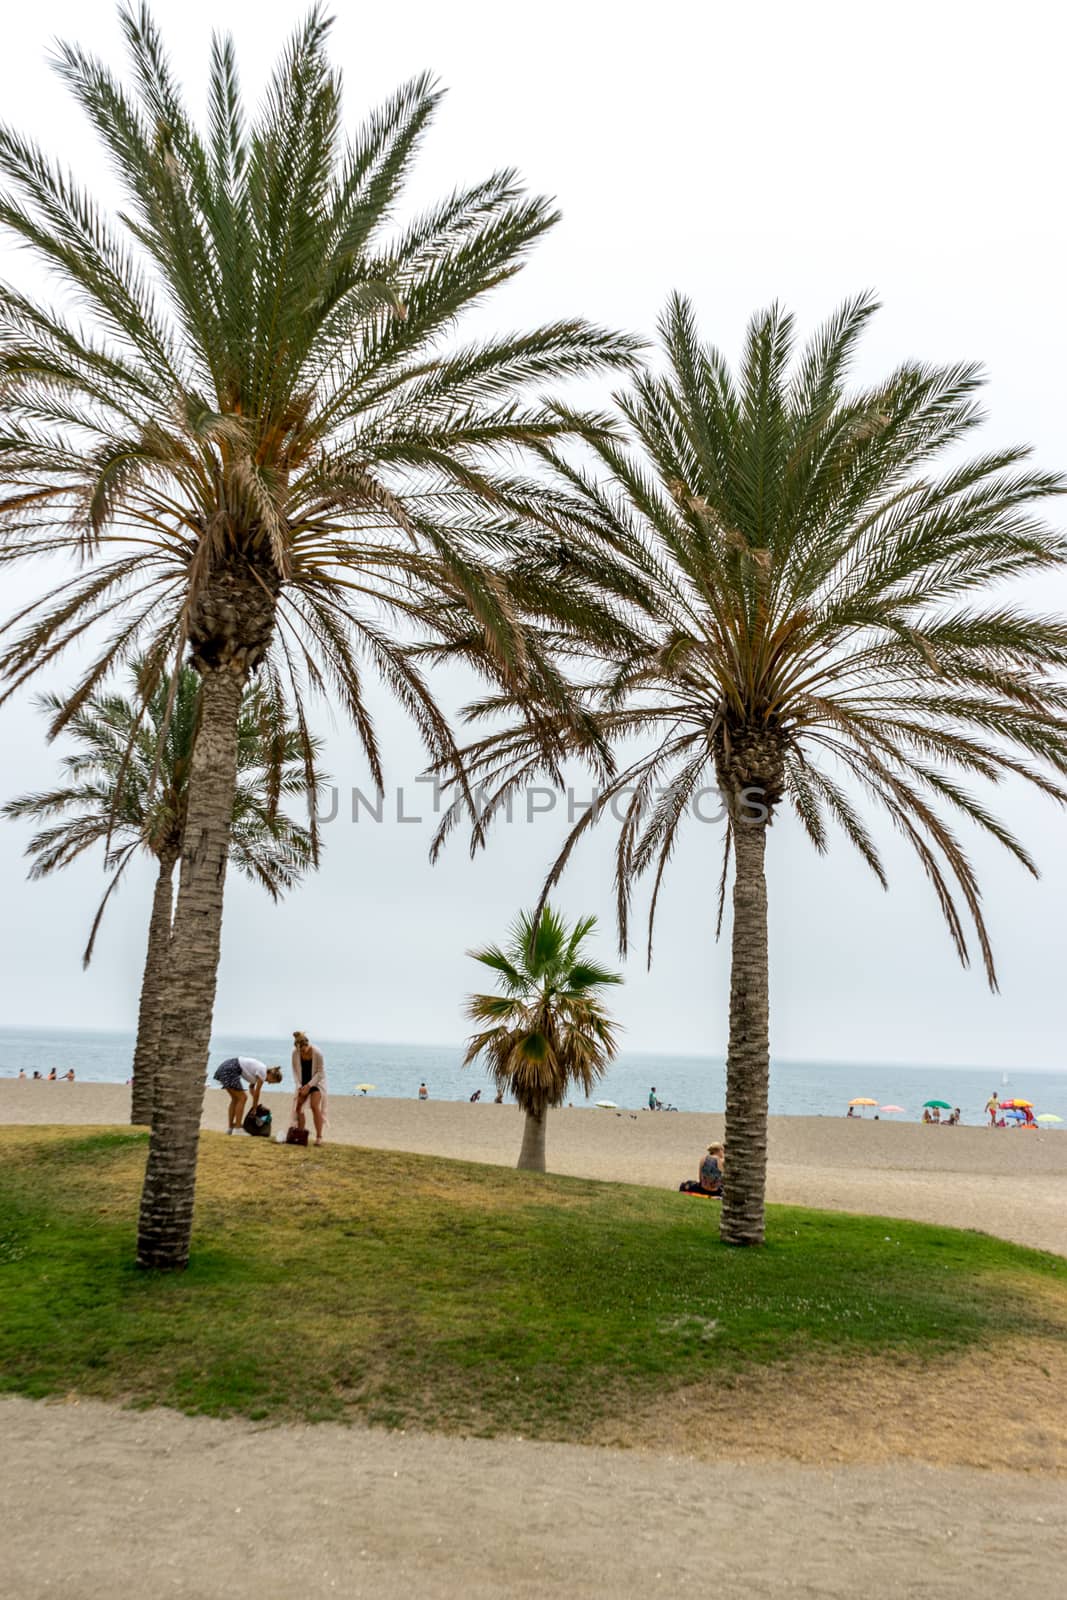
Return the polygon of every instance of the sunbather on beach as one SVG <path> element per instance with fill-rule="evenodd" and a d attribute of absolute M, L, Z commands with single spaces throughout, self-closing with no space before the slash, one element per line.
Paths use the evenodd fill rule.
<path fill-rule="evenodd" d="M 240 1056 L 226 1059 L 215 1071 L 214 1078 L 228 1093 L 229 1101 L 227 1134 L 244 1133 L 243 1124 L 249 1087 L 251 1090 L 252 1110 L 257 1109 L 264 1082 L 275 1084 L 282 1082 L 281 1066 L 268 1067 L 256 1058 Z"/>
<path fill-rule="evenodd" d="M 295 1088 L 292 1116 L 293 1125 L 302 1130 L 306 1127 L 305 1113 L 310 1108 L 316 1131 L 315 1145 L 322 1145 L 326 1116 L 327 1091 L 324 1058 L 321 1050 L 311 1044 L 306 1034 L 300 1031 L 294 1031 L 294 1048 L 292 1056 L 292 1066 Z"/>

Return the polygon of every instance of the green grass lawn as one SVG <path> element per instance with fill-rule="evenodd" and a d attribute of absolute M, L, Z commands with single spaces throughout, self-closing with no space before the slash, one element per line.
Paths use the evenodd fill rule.
<path fill-rule="evenodd" d="M 388 1424 L 579 1439 L 595 1421 L 662 1391 L 710 1376 L 729 1381 L 753 1365 L 942 1354 L 953 1349 L 1067 1332 L 1067 1262 L 978 1235 L 880 1219 L 772 1207 L 766 1249 L 739 1253 L 718 1245 L 716 1204 L 671 1193 L 349 1148 L 300 1150 L 258 1141 L 203 1137 L 193 1261 L 184 1275 L 141 1275 L 132 1264 L 136 1206 L 147 1141 L 141 1132 L 19 1128 L 0 1130 L 0 1389 L 35 1396 L 78 1393 L 208 1413 L 313 1420 L 352 1417 Z"/>

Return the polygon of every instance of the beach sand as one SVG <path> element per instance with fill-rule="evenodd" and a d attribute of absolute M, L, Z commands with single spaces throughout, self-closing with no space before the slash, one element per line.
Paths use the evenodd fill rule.
<path fill-rule="evenodd" d="M 323 1425 L 272 1427 L 119 1409 L 90 1401 L 47 1405 L 15 1398 L 0 1400 L 3 1590 L 18 1600 L 113 1600 L 113 1596 L 184 1596 L 191 1600 L 407 1600 L 533 1600 L 550 1595 L 576 1600 L 693 1594 L 717 1587 L 757 1600 L 790 1595 L 828 1600 L 998 1597 L 1002 1600 L 1058 1600 L 1063 1592 L 1063 1481 L 1022 1473 L 930 1468 L 909 1461 L 843 1469 L 782 1463 L 698 1462 L 647 1453 L 498 1439 L 458 1439 Z"/>
<path fill-rule="evenodd" d="M 770 1119 L 769 1198 L 776 1202 L 905 1218 L 978 1230 L 1067 1256 L 1067 1132 L 1033 1133 L 975 1127 L 947 1128 L 839 1117 Z M 550 1172 L 672 1189 L 695 1173 L 706 1144 L 722 1137 L 722 1116 L 688 1113 L 634 1113 L 566 1107 L 550 1114 L 546 1156 Z M 335 1142 L 513 1166 L 521 1138 L 522 1117 L 516 1106 L 332 1096 L 328 1137 Z M 0 1124 L 120 1125 L 128 1120 L 129 1090 L 118 1085 L 0 1081 Z M 213 1086 L 206 1091 L 203 1127 L 221 1132 L 226 1126 L 226 1095 Z M 275 1094 L 263 1097 L 273 1110 L 276 1128 L 285 1127 L 292 1097 Z"/>

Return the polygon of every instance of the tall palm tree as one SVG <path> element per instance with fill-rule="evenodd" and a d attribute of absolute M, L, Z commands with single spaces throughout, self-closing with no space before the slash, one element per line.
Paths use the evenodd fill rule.
<path fill-rule="evenodd" d="M 109 630 L 52 726 L 58 731 L 116 662 L 143 651 L 150 690 L 186 656 L 201 678 L 200 732 L 192 759 L 155 1112 L 140 1217 L 137 1258 L 144 1267 L 181 1268 L 188 1258 L 202 1092 L 216 982 L 242 692 L 257 668 L 276 700 L 292 695 L 299 725 L 306 726 L 302 689 L 330 690 L 352 720 L 375 781 L 383 781 L 379 747 L 365 695 L 364 672 L 376 672 L 414 719 L 435 760 L 453 751 L 450 729 L 404 639 L 422 628 L 429 599 L 445 594 L 462 604 L 513 677 L 524 671 L 523 631 L 500 571 L 510 539 L 532 516 L 552 524 L 566 507 L 522 468 L 522 450 L 572 433 L 576 421 L 528 394 L 532 384 L 630 363 L 636 342 L 576 320 L 455 345 L 456 320 L 514 273 L 557 216 L 548 201 L 526 196 L 509 170 L 454 194 L 405 224 L 395 221 L 410 168 L 441 95 L 425 76 L 406 85 L 347 142 L 342 132 L 340 82 L 327 57 L 328 20 L 315 8 L 285 50 L 255 119 L 246 118 L 231 41 L 213 43 L 206 131 L 199 133 L 186 110 L 151 16 L 144 7 L 120 12 L 132 62 L 132 87 L 75 47 L 60 47 L 59 69 L 102 141 L 126 195 L 116 218 L 16 132 L 0 129 L 0 223 L 60 288 L 49 302 L 0 285 L 0 382 L 6 414 L 0 442 L 0 560 L 79 552 L 89 565 L 11 621 L 0 669 L 9 693 L 100 623 Z"/>
<path fill-rule="evenodd" d="M 65 726 L 76 747 L 63 759 L 64 781 L 52 791 L 21 796 L 2 807 L 4 817 L 49 822 L 27 845 L 33 879 L 49 876 L 102 844 L 109 881 L 92 924 L 83 963 L 89 964 L 103 915 L 130 862 L 143 852 L 155 861 L 157 869 L 140 998 L 134 1059 L 131 1122 L 151 1123 L 173 913 L 173 875 L 181 850 L 192 756 L 198 721 L 200 678 L 190 667 L 180 672 L 172 700 L 162 684 L 142 711 L 139 701 L 139 669 L 133 669 L 131 699 L 115 693 L 90 696 Z M 243 696 L 237 738 L 237 778 L 231 827 L 230 858 L 238 869 L 277 900 L 318 858 L 313 832 L 278 810 L 281 799 L 306 795 L 303 739 L 296 725 L 277 724 L 277 708 L 257 685 L 248 687 Z M 62 710 L 62 697 L 47 694 L 39 703 L 50 720 Z"/>
<path fill-rule="evenodd" d="M 758 1244 L 764 1236 L 769 1045 L 766 832 L 784 801 L 790 803 L 818 852 L 827 850 L 831 823 L 838 825 L 885 887 L 886 872 L 862 802 L 878 807 L 919 856 L 961 960 L 969 960 L 969 923 L 991 985 L 997 980 L 978 884 L 957 820 L 991 837 L 1036 874 L 1029 852 L 966 781 L 1019 778 L 1063 803 L 1067 770 L 1067 623 L 1031 611 L 1002 590 L 1006 580 L 1059 568 L 1067 556 L 1065 537 L 1043 525 L 1033 507 L 1065 490 L 1061 477 L 1029 468 L 1022 447 L 942 461 L 981 421 L 976 367 L 905 364 L 872 388 L 848 388 L 848 364 L 875 303 L 865 296 L 847 303 L 799 354 L 791 318 L 775 307 L 752 320 L 739 370 L 699 340 L 690 303 L 675 297 L 661 322 L 665 370 L 641 377 L 619 403 L 635 449 L 603 437 L 592 441 L 602 471 L 594 478 L 557 459 L 558 470 L 588 506 L 587 541 L 568 550 L 568 583 L 600 583 L 630 620 L 631 644 L 623 654 L 591 637 L 586 646 L 596 666 L 577 693 L 584 716 L 531 708 L 506 688 L 472 710 L 513 719 L 465 754 L 467 779 L 487 786 L 486 816 L 535 773 L 558 775 L 566 752 L 586 754 L 600 775 L 600 803 L 576 823 L 546 881 L 548 893 L 580 837 L 607 812 L 620 820 L 616 861 L 620 939 L 626 948 L 632 888 L 644 872 L 652 873 L 648 955 L 659 887 L 687 817 L 710 818 L 715 788 L 725 817 L 720 926 L 731 858 L 734 876 L 726 1120 L 728 1158 L 721 1235 L 729 1244 Z M 563 630 L 556 641 L 563 671 L 575 646 Z M 631 753 L 618 767 L 605 746 L 623 742 Z"/>
<path fill-rule="evenodd" d="M 538 913 L 519 916 L 505 948 L 494 946 L 468 953 L 495 973 L 502 994 L 472 994 L 467 1003 L 468 1016 L 482 1027 L 468 1042 L 464 1066 L 483 1055 L 497 1088 L 513 1093 L 526 1117 L 517 1168 L 544 1173 L 547 1111 L 561 1104 L 573 1086 L 588 1096 L 617 1052 L 615 1027 L 604 1007 L 598 991 L 622 981 L 621 975 L 595 964 L 583 948 L 596 923 L 596 917 L 581 918 L 571 927 L 547 904 Z"/>

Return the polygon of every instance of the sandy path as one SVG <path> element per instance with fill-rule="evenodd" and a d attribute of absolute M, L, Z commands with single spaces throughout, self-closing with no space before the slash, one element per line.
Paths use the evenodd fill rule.
<path fill-rule="evenodd" d="M 898 1465 L 837 1471 L 788 1465 L 707 1465 L 645 1454 L 503 1440 L 457 1440 L 332 1427 L 267 1429 L 156 1412 L 132 1414 L 94 1403 L 48 1405 L 12 1399 L 1 1401 L 0 1556 L 4 1592 L 20 1600 L 112 1600 L 117 1595 L 229 1600 L 372 1600 L 484 1600 L 557 1594 L 578 1600 L 720 1591 L 751 1597 L 790 1595 L 846 1600 L 997 1595 L 1002 1600 L 1060 1600 L 1066 1551 L 1064 1485 L 1027 1475 Z"/>
<path fill-rule="evenodd" d="M 1067 1132 L 1033 1134 L 983 1128 L 935 1128 L 840 1118 L 772 1118 L 770 1137 L 769 1195 L 774 1201 L 907 1218 L 984 1231 L 1067 1255 Z M 553 1113 L 548 1135 L 548 1163 L 552 1172 L 671 1188 L 695 1172 L 699 1153 L 722 1132 L 722 1117 L 693 1114 L 623 1114 L 575 1108 Z M 507 1165 L 514 1164 L 521 1136 L 521 1116 L 514 1106 L 336 1097 L 330 1102 L 332 1140 Z M 27 1083 L 0 1081 L 0 1123 L 122 1123 L 128 1118 L 128 1090 L 112 1085 Z M 225 1127 L 224 1094 L 212 1089 L 205 1097 L 204 1127 Z M 289 1097 L 267 1097 L 281 1126 L 287 1120 Z"/>

